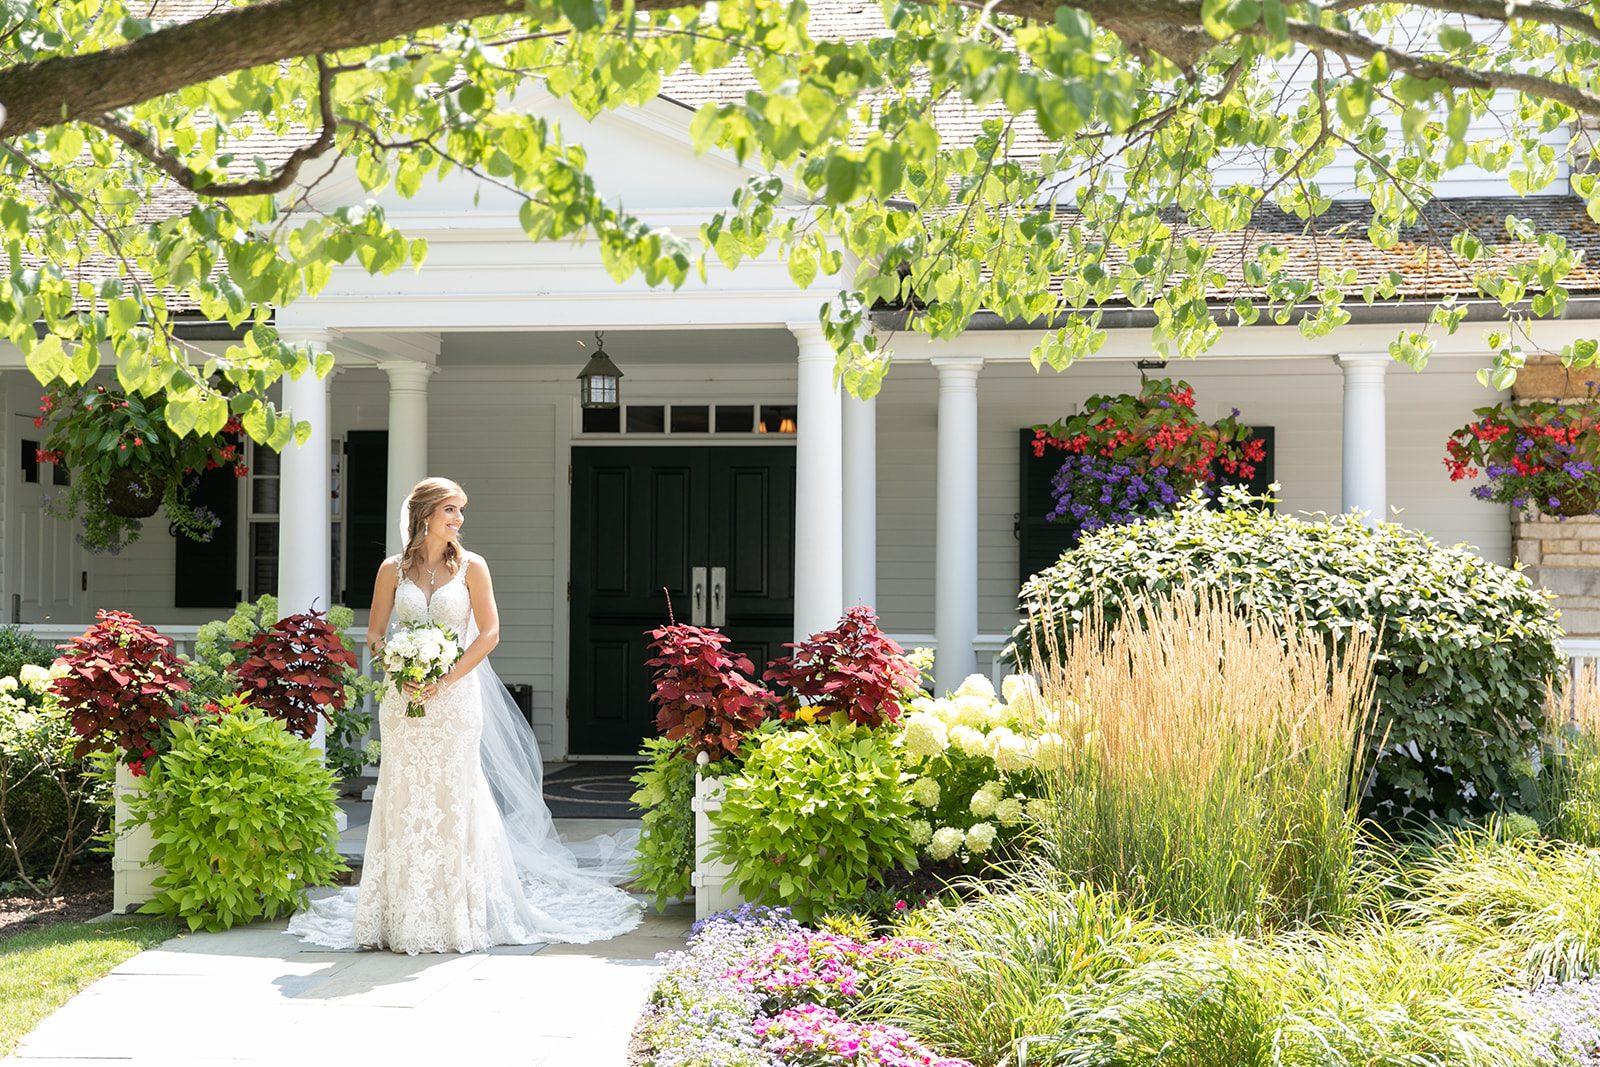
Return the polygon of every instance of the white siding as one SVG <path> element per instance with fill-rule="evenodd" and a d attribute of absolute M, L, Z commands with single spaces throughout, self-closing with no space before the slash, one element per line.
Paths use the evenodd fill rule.
<path fill-rule="evenodd" d="M 502 642 L 492 661 L 504 680 L 532 684 L 536 730 L 548 756 L 564 755 L 567 658 L 568 465 L 571 448 L 617 437 L 576 438 L 573 368 L 509 366 L 444 367 L 430 382 L 430 471 L 460 480 L 471 496 L 464 541 L 491 562 L 502 619 Z M 879 606 L 886 630 L 926 634 L 933 629 L 936 375 L 929 365 L 905 362 L 894 367 L 878 402 Z M 1017 587 L 1017 429 L 1056 418 L 1093 393 L 1135 389 L 1139 375 L 1129 364 L 1091 361 L 1061 374 L 1019 364 L 989 364 L 980 375 L 980 633 L 1003 633 L 1012 625 Z M 1194 383 L 1202 415 L 1211 419 L 1238 405 L 1245 420 L 1276 427 L 1276 475 L 1283 486 L 1283 509 L 1294 512 L 1335 511 L 1339 508 L 1342 378 L 1330 361 L 1285 360 L 1175 362 L 1165 373 Z M 1465 364 L 1441 360 L 1420 376 L 1395 366 L 1388 375 L 1389 494 L 1401 520 L 1449 542 L 1467 541 L 1498 562 L 1510 557 L 1507 510 L 1476 501 L 1447 479 L 1440 463 L 1446 433 L 1468 420 L 1472 408 L 1494 401 Z M 796 375 L 790 362 L 663 366 L 627 357 L 619 344 L 626 400 L 633 402 L 793 402 Z M 91 557 L 91 607 L 119 607 L 157 625 L 200 623 L 221 613 L 172 608 L 173 544 L 158 516 L 138 543 L 118 557 Z M 333 430 L 380 429 L 387 424 L 387 378 L 381 371 L 342 371 L 332 384 Z"/>
<path fill-rule="evenodd" d="M 986 634 L 1008 632 L 1015 620 L 1018 557 L 1012 522 L 1018 510 L 1018 429 L 1066 415 L 1090 395 L 1137 389 L 1138 373 L 1129 363 L 1101 364 L 1090 361 L 1061 374 L 1012 363 L 987 365 L 979 377 L 979 631 Z M 1342 374 L 1331 362 L 1303 360 L 1228 361 L 1203 359 L 1154 373 L 1183 378 L 1195 386 L 1199 410 L 1209 420 L 1237 406 L 1246 422 L 1276 427 L 1276 478 L 1282 483 L 1281 509 L 1296 513 L 1340 510 Z M 937 408 L 936 373 L 926 364 L 900 364 L 893 369 L 879 401 L 879 605 L 886 629 L 901 633 L 931 633 L 933 626 L 935 435 Z M 1401 522 L 1423 529 L 1446 543 L 1469 542 L 1492 560 L 1505 563 L 1511 554 L 1507 509 L 1471 499 L 1462 485 L 1449 483 L 1441 464 L 1446 434 L 1469 420 L 1473 408 L 1496 401 L 1467 366 L 1440 361 L 1420 375 L 1396 366 L 1388 375 L 1389 501 Z"/>

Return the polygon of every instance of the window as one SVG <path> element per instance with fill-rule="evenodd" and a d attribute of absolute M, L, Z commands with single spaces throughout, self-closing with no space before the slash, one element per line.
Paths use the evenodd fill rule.
<path fill-rule="evenodd" d="M 251 442 L 250 451 L 247 525 L 248 551 L 248 596 L 252 601 L 264 595 L 277 595 L 278 581 L 280 455 L 271 449 Z"/>
<path fill-rule="evenodd" d="M 617 409 L 581 409 L 580 433 L 584 435 L 705 435 L 795 434 L 799 412 L 795 404 L 763 404 L 751 402 L 738 403 L 626 404 Z"/>

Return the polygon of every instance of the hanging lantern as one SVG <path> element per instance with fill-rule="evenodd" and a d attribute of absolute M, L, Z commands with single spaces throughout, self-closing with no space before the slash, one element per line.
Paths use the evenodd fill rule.
<path fill-rule="evenodd" d="M 603 350 L 603 332 L 596 331 L 596 351 L 579 374 L 581 407 L 585 409 L 614 409 L 620 406 L 620 379 L 623 375 Z"/>

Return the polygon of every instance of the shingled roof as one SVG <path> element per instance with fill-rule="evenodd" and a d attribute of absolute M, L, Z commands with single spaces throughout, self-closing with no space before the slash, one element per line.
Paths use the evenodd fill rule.
<path fill-rule="evenodd" d="M 1263 209 L 1248 230 L 1221 235 L 1175 220 L 1175 233 L 1218 246 L 1214 264 L 1227 278 L 1219 299 L 1262 295 L 1245 284 L 1241 266 L 1264 243 L 1283 249 L 1298 277 L 1314 279 L 1320 267 L 1355 270 L 1354 294 L 1399 275 L 1396 298 L 1419 301 L 1476 294 L 1473 275 L 1498 263 L 1524 262 L 1538 257 L 1538 247 L 1509 239 L 1505 223 L 1508 215 L 1531 220 L 1539 230 L 1558 233 L 1584 255 L 1584 262 L 1564 283 L 1573 293 L 1600 293 L 1600 226 L 1589 218 L 1583 201 L 1573 196 L 1502 197 L 1441 199 L 1426 206 L 1423 222 L 1408 228 L 1394 247 L 1379 249 L 1364 237 L 1371 207 L 1359 201 L 1337 201 L 1327 213 L 1309 223 L 1275 209 Z M 690 109 L 707 102 L 735 102 L 757 86 L 747 67 L 741 62 L 705 75 L 685 69 L 665 78 L 660 96 Z M 888 34 L 877 0 L 812 0 L 811 33 L 817 39 L 863 40 Z M 937 104 L 933 119 L 947 143 L 969 144 L 996 107 L 979 109 L 958 101 Z M 303 139 L 259 134 L 236 147 L 235 173 L 253 173 L 257 156 L 270 166 L 280 163 Z M 1012 122 L 1012 157 L 1034 160 L 1053 147 L 1031 119 L 1023 115 Z M 155 0 L 152 16 L 189 21 L 234 5 L 222 0 Z M 177 186 L 163 187 L 140 212 L 141 218 L 161 218 L 188 210 L 195 199 Z M 1450 250 L 1450 237 L 1468 228 L 1495 254 L 1488 263 L 1464 264 Z M 178 294 L 169 294 L 169 306 L 178 313 L 198 311 L 193 302 Z M 112 264 L 89 263 L 81 273 L 92 278 L 116 273 Z"/>

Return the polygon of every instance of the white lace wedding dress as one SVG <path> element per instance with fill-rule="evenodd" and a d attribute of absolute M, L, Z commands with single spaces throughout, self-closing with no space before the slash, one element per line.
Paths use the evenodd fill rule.
<path fill-rule="evenodd" d="M 423 717 L 406 717 L 404 695 L 386 684 L 379 710 L 383 748 L 359 886 L 314 901 L 291 919 L 287 930 L 309 942 L 335 948 L 378 947 L 406 953 L 477 951 L 496 944 L 581 943 L 610 938 L 633 928 L 640 920 L 641 906 L 598 871 L 581 868 L 557 839 L 541 798 L 534 813 L 509 813 L 517 833 L 510 835 L 479 756 L 487 708 L 483 689 L 500 684 L 486 664 L 430 701 Z M 469 556 L 469 564 L 429 599 L 421 588 L 402 575 L 395 594 L 395 616 L 401 622 L 429 620 L 470 636 L 474 630 L 466 572 L 479 561 Z"/>

